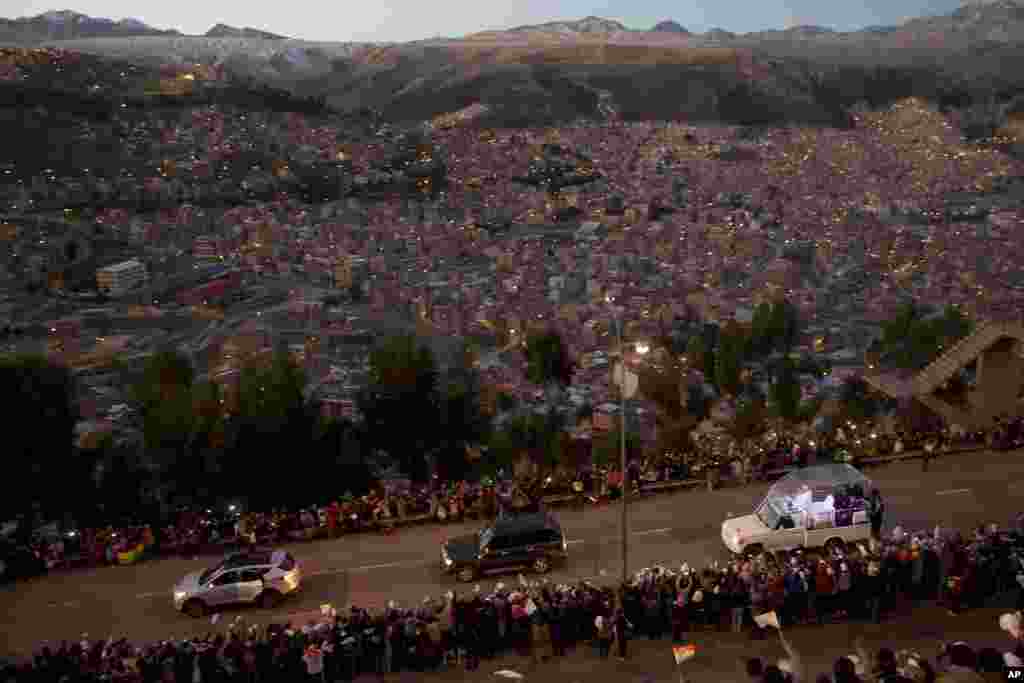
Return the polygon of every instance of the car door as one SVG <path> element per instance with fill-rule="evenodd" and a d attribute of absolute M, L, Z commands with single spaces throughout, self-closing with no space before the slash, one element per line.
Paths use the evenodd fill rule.
<path fill-rule="evenodd" d="M 770 532 L 766 538 L 766 542 L 761 545 L 767 550 L 788 550 L 803 547 L 806 543 L 806 523 L 807 515 L 801 511 L 796 511 L 789 515 L 794 524 L 793 528 L 787 529 L 783 528 Z"/>
<path fill-rule="evenodd" d="M 253 603 L 258 599 L 264 588 L 263 576 L 267 569 L 263 568 L 251 568 L 240 571 L 239 579 L 235 585 L 235 590 L 236 596 L 234 601 L 244 603 Z"/>
<path fill-rule="evenodd" d="M 229 604 L 235 601 L 235 585 L 241 576 L 239 570 L 228 570 L 221 573 L 212 579 L 209 589 L 202 596 L 204 601 L 207 605 L 214 606 Z"/>
<path fill-rule="evenodd" d="M 524 566 L 531 564 L 534 553 L 538 552 L 537 546 L 540 541 L 537 531 L 526 530 L 508 535 L 508 546 L 505 556 L 506 560 L 505 565 L 509 567 Z"/>
<path fill-rule="evenodd" d="M 487 547 L 487 551 L 481 561 L 481 570 L 486 572 L 505 569 L 515 564 L 514 557 L 515 548 L 513 544 L 515 537 L 507 532 L 499 532 L 494 535 Z"/>
<path fill-rule="evenodd" d="M 535 532 L 531 532 L 522 540 L 526 547 L 527 554 L 525 561 L 531 564 L 537 557 L 549 557 L 552 553 L 553 546 L 556 535 L 554 531 L 542 529 Z"/>

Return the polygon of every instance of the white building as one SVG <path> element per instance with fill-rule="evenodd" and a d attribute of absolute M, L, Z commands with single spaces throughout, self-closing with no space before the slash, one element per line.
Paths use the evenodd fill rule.
<path fill-rule="evenodd" d="M 110 296 L 120 296 L 140 285 L 147 280 L 147 273 L 144 265 L 135 258 L 97 270 L 97 283 L 99 291 Z"/>

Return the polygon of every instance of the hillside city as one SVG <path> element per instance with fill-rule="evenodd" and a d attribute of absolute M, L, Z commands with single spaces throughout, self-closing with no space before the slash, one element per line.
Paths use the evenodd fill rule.
<path fill-rule="evenodd" d="M 533 115 L 529 103 L 464 88 L 454 108 L 411 120 L 358 102 L 358 78 L 339 87 L 346 68 L 374 71 L 365 88 L 423 97 L 426 79 L 379 75 L 414 59 L 372 47 L 289 89 L 250 62 L 114 56 L 80 42 L 200 38 L 66 11 L 0 22 L 0 389 L 8 400 L 9 493 L 0 509 L 0 670 L 7 680 L 173 681 L 398 680 L 407 672 L 463 680 L 488 660 L 500 677 L 639 680 L 802 681 L 816 667 L 831 681 L 979 681 L 1024 670 L 1024 519 L 1018 508 L 1024 428 L 1024 100 L 1015 90 L 957 103 L 962 91 L 899 94 L 878 69 L 855 101 L 814 73 L 747 117 L 647 119 L 599 75 L 589 89 L 545 66 L 528 72 L 553 103 L 561 86 L 570 99 Z M 702 91 L 715 111 L 753 110 L 770 99 L 737 82 L 788 83 L 788 61 L 720 52 L 679 60 L 692 73 L 729 74 Z M 592 17 L 507 32 L 585 33 L 591 47 L 623 24 Z M 290 42 L 273 32 L 218 24 L 202 39 L 220 40 Z M 289 47 L 266 60 L 280 76 L 311 55 Z M 667 43 L 690 34 L 669 20 L 651 30 Z M 265 616 L 226 615 L 233 602 L 252 603 Z M 89 637 L 112 624 L 122 639 Z"/>
<path fill-rule="evenodd" d="M 3 168 L 6 297 L 5 327 L 24 331 L 6 342 L 9 351 L 42 351 L 88 376 L 81 431 L 132 432 L 126 397 L 106 365 L 115 357 L 137 362 L 157 345 L 172 342 L 190 349 L 202 375 L 228 386 L 240 369 L 226 348 L 243 344 L 254 351 L 284 343 L 301 359 L 316 396 L 330 415 L 353 417 L 355 391 L 367 371 L 366 342 L 387 329 L 411 328 L 433 337 L 473 339 L 484 383 L 529 404 L 543 393 L 526 379 L 520 344 L 532 330 L 551 326 L 563 336 L 578 364 L 566 401 L 594 406 L 601 425 L 617 411 L 608 360 L 612 348 L 610 299 L 622 307 L 626 340 L 660 340 L 684 322 L 750 325 L 757 305 L 784 296 L 807 322 L 794 351 L 825 356 L 834 369 L 830 375 L 800 377 L 805 398 L 859 371 L 882 323 L 906 301 L 938 309 L 952 303 L 974 320 L 1005 317 L 1019 310 L 1022 287 L 1020 162 L 1000 151 L 963 142 L 954 124 L 919 100 L 906 100 L 879 112 L 863 112 L 851 131 L 763 130 L 664 123 L 611 123 L 545 130 L 479 130 L 463 125 L 476 115 L 473 106 L 409 131 L 381 129 L 358 141 L 336 126 L 314 124 L 304 115 L 235 114 L 216 106 L 108 123 L 124 130 L 123 169 L 100 177 L 84 170 L 75 177 L 44 168 L 30 175 L 12 163 Z M 26 52 L 27 69 L 13 53 L 7 63 L 41 79 L 76 56 L 53 50 Z M 316 188 L 326 201 L 285 191 L 294 166 L 324 174 Z M 219 78 L 208 69 L 165 70 L 163 87 Z M 109 133 L 82 122 L 75 134 L 84 141 Z M 243 158 L 255 159 L 235 187 L 229 175 Z M 639 401 L 640 423 L 653 426 L 654 408 Z"/>

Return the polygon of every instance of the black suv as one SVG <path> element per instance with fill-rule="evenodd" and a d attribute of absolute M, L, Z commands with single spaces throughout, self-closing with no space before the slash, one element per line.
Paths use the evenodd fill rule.
<path fill-rule="evenodd" d="M 476 534 L 457 537 L 442 545 L 442 568 L 447 573 L 454 574 L 460 581 L 471 582 L 484 573 L 504 571 L 516 568 L 529 568 L 538 573 L 547 573 L 555 562 L 565 561 L 567 554 L 567 543 L 559 523 L 548 513 L 531 513 L 497 520 L 494 524 L 481 530 Z"/>

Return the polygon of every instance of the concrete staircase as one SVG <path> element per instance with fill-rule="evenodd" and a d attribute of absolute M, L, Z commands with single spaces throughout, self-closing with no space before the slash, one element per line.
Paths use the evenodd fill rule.
<path fill-rule="evenodd" d="M 1012 323 L 998 322 L 984 322 L 972 334 L 960 340 L 917 374 L 911 381 L 915 396 L 932 392 L 950 379 L 961 369 L 975 360 L 988 348 L 1001 339 L 1007 337 L 1024 340 L 1024 324 L 1017 322 Z"/>
<path fill-rule="evenodd" d="M 972 424 L 976 417 L 970 408 L 951 405 L 937 398 L 933 393 L 963 368 L 979 358 L 988 349 L 1003 339 L 1010 338 L 1024 343 L 1024 323 L 1018 321 L 1010 322 L 987 321 L 979 325 L 972 334 L 960 340 L 921 370 L 909 378 L 887 373 L 865 374 L 865 381 L 876 390 L 894 398 L 904 398 L 915 397 L 949 422 L 966 426 Z"/>

